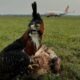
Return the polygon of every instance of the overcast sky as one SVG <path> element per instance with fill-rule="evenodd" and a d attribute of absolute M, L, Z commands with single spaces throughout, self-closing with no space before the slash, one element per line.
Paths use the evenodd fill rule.
<path fill-rule="evenodd" d="M 43 14 L 49 11 L 64 11 L 64 9 L 68 4 L 70 8 L 69 9 L 70 14 L 71 13 L 80 14 L 80 0 L 0 0 L 0 14 L 31 14 L 32 11 L 31 4 L 33 1 L 36 1 L 38 5 L 38 12 L 42 13 Z"/>

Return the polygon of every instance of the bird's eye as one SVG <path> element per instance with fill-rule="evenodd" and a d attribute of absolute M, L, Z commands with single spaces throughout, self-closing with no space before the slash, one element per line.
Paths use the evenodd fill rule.
<path fill-rule="evenodd" d="M 34 28 L 34 25 L 29 26 L 32 28 Z"/>
<path fill-rule="evenodd" d="M 40 27 L 40 24 L 37 24 L 37 27 Z"/>
<path fill-rule="evenodd" d="M 40 24 L 36 24 L 37 29 L 39 30 L 40 28 Z"/>

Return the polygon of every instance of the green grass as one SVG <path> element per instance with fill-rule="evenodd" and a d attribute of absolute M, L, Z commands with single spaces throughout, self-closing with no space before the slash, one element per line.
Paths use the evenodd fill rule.
<path fill-rule="evenodd" d="M 61 75 L 54 78 L 54 80 L 80 80 L 80 17 L 55 17 L 49 18 L 43 17 L 44 22 L 45 26 L 45 31 L 43 39 L 43 42 L 42 43 L 47 45 L 48 46 L 54 47 L 53 48 L 56 53 L 56 54 L 60 56 L 62 60 L 62 70 Z M 0 16 L 0 50 L 1 50 L 6 46 L 8 45 L 15 40 L 21 36 L 26 30 L 28 26 L 27 26 L 31 19 L 31 17 L 21 16 Z"/>

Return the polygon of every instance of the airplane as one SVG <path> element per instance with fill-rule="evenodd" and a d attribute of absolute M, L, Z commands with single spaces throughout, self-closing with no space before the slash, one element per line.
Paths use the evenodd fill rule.
<path fill-rule="evenodd" d="M 69 9 L 69 5 L 67 5 L 64 11 L 65 12 L 60 12 L 56 11 L 58 12 L 54 11 L 51 11 L 46 14 L 47 17 L 53 17 L 51 16 L 58 17 L 59 17 L 67 14 Z"/>

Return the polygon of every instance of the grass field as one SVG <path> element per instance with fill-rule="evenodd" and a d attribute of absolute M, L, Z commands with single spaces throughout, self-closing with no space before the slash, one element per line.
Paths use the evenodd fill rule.
<path fill-rule="evenodd" d="M 43 39 L 43 42 L 41 43 L 48 45 L 46 46 L 50 46 L 53 47 L 54 51 L 61 57 L 62 61 L 62 71 L 60 76 L 54 78 L 54 80 L 80 80 L 80 17 L 55 17 L 49 18 L 43 17 L 43 18 L 45 25 L 45 31 Z M 15 40 L 21 36 L 26 30 L 28 26 L 27 26 L 29 22 L 31 19 L 31 17 L 21 16 L 0 16 L 0 51 L 6 46 L 8 45 Z"/>

